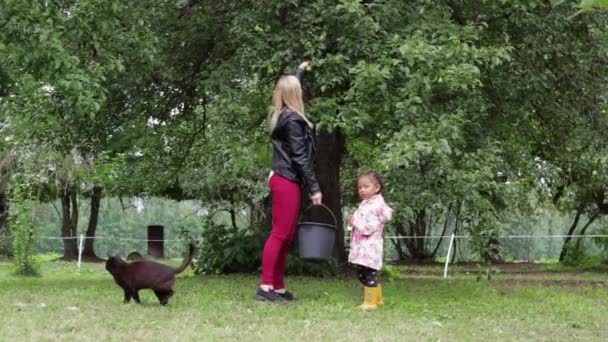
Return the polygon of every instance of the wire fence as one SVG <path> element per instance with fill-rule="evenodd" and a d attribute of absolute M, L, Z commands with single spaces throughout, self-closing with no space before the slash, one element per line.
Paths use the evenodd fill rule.
<path fill-rule="evenodd" d="M 166 258 L 177 258 L 182 256 L 186 248 L 187 239 L 178 238 L 158 239 L 154 239 L 127 237 L 105 236 L 87 237 L 83 235 L 67 237 L 45 236 L 37 237 L 37 253 L 46 254 L 63 254 L 64 248 L 64 241 L 69 241 L 76 242 L 79 249 L 79 255 L 83 250 L 85 240 L 94 240 L 93 248 L 95 255 L 101 258 L 106 258 L 110 256 L 120 256 L 125 258 L 131 253 L 136 252 L 142 255 L 149 255 L 149 243 L 162 243 L 162 255 Z"/>
<path fill-rule="evenodd" d="M 567 237 L 573 241 L 608 238 L 607 234 L 571 235 L 560 234 L 554 235 L 517 235 L 502 235 L 494 237 L 500 247 L 501 258 L 505 260 L 530 261 L 544 261 L 558 258 L 564 241 Z M 143 255 L 147 252 L 149 242 L 163 242 L 165 257 L 181 257 L 187 239 L 180 238 L 154 239 L 112 236 L 102 236 L 88 237 L 82 235 L 68 237 L 46 236 L 37 237 L 41 240 L 53 241 L 50 247 L 48 243 L 37 251 L 41 253 L 60 253 L 63 249 L 63 240 L 79 240 L 95 239 L 95 251 L 100 255 L 118 255 L 125 256 L 134 251 L 138 252 Z M 395 260 L 399 259 L 394 243 L 401 240 L 421 240 L 428 245 L 428 249 L 436 249 L 437 258 L 444 257 L 451 244 L 455 250 L 455 259 L 462 261 L 479 261 L 479 256 L 475 254 L 474 249 L 471 245 L 473 237 L 469 235 L 429 235 L 421 236 L 389 235 L 384 237 L 388 260 Z M 600 247 L 589 244 L 588 252 L 593 255 L 603 253 Z M 350 235 L 346 234 L 346 247 L 348 248 Z"/>
<path fill-rule="evenodd" d="M 570 235 L 564 234 L 513 234 L 509 235 L 492 236 L 500 250 L 500 259 L 508 261 L 544 261 L 555 260 L 559 258 L 564 242 L 568 239 L 579 246 L 588 255 L 600 255 L 608 252 L 608 243 L 608 234 L 592 234 L 586 235 L 574 234 Z M 421 240 L 418 245 L 425 244 L 424 250 L 437 250 L 437 257 L 445 256 L 449 246 L 446 242 L 452 239 L 452 235 L 399 236 L 394 234 L 384 238 L 392 243 L 384 244 L 389 251 L 388 260 L 399 259 L 398 248 L 413 244 L 415 240 Z M 469 235 L 454 235 L 455 253 L 455 259 L 462 261 L 480 261 L 480 256 L 473 237 Z"/>
<path fill-rule="evenodd" d="M 247 233 L 251 213 L 246 211 L 238 212 L 235 223 L 229 214 L 220 208 L 206 208 L 198 201 L 174 202 L 156 198 L 132 199 L 126 205 L 116 198 L 105 198 L 99 217 L 94 245 L 94 253 L 103 259 L 110 255 L 118 255 L 125 257 L 133 251 L 144 255 L 148 254 L 148 243 L 157 241 L 149 241 L 145 227 L 152 225 L 164 225 L 164 256 L 170 258 L 180 258 L 186 249 L 183 232 L 187 231 L 189 236 L 204 239 L 208 232 L 209 217 L 213 218 L 213 226 L 227 226 L 227 234 L 226 238 L 219 237 L 227 246 L 240 232 Z M 592 234 L 608 231 L 608 225 L 602 230 L 596 228 L 587 235 L 568 235 L 564 234 L 571 223 L 571 217 L 550 212 L 538 220 L 524 219 L 501 226 L 502 235 L 497 237 L 501 259 L 505 261 L 554 261 L 558 259 L 565 239 L 570 238 L 575 245 L 584 249 L 585 255 L 593 256 L 607 254 L 604 249 L 608 250 L 608 234 Z M 451 244 L 453 258 L 459 262 L 481 262 L 477 242 L 472 236 L 464 234 L 455 234 L 453 240 L 451 235 L 442 234 L 442 226 L 433 227 L 423 237 L 397 233 L 395 229 L 387 227 L 385 245 L 385 260 L 390 261 L 404 260 L 412 255 L 411 247 L 422 248 L 424 254 L 438 261 L 443 261 Z M 80 241 L 80 236 L 58 237 L 62 222 L 58 202 L 53 205 L 49 204 L 42 205 L 37 212 L 36 252 L 42 254 L 64 254 L 64 240 Z M 5 251 L 11 251 L 12 240 L 9 233 L 0 230 L 0 255 Z M 88 226 L 88 217 L 84 214 L 78 222 L 77 232 L 84 232 Z M 82 201 L 78 212 L 86 212 L 91 209 Z M 349 234 L 345 231 L 345 246 L 348 253 L 349 247 Z M 228 227 L 239 226 L 236 232 Z M 90 242 L 86 236 L 84 241 Z"/>
<path fill-rule="evenodd" d="M 545 262 L 557 262 L 565 240 L 570 238 L 573 243 L 582 244 L 586 250 L 586 254 L 597 255 L 605 253 L 602 247 L 590 242 L 608 238 L 607 234 L 572 235 L 560 234 L 551 235 L 517 234 L 503 235 L 494 237 L 498 246 L 501 260 L 508 261 Z M 80 267 L 85 240 L 94 239 L 94 246 L 95 254 L 102 258 L 115 255 L 124 257 L 133 252 L 137 252 L 142 255 L 148 255 L 149 243 L 158 243 L 162 242 L 163 256 L 169 258 L 181 257 L 185 250 L 188 239 L 181 238 L 153 239 L 132 237 L 104 236 L 87 237 L 82 234 L 78 236 L 63 237 L 53 236 L 37 236 L 38 244 L 37 253 L 63 253 L 64 241 L 76 240 L 78 248 L 78 267 Z M 450 262 L 481 262 L 480 256 L 472 244 L 473 235 L 429 235 L 421 236 L 389 235 L 385 236 L 385 260 L 394 261 L 402 259 L 398 252 L 397 242 L 405 240 L 420 240 L 427 245 L 427 250 L 435 250 L 435 260 L 445 263 L 444 277 L 448 275 L 448 266 Z M 350 234 L 346 234 L 345 241 L 348 250 Z M 0 236 L 0 242 L 12 238 L 9 236 Z"/>
<path fill-rule="evenodd" d="M 608 235 L 590 234 L 592 235 L 513 235 L 497 236 L 496 239 L 506 239 L 531 238 L 589 238 L 608 238 Z M 443 236 L 439 235 L 439 236 L 430 235 L 428 236 L 386 236 L 385 239 L 450 239 L 453 237 L 450 235 Z M 473 236 L 466 235 L 454 235 L 454 238 L 459 239 L 469 239 Z"/>
<path fill-rule="evenodd" d="M 564 242 L 569 238 L 577 249 L 583 248 L 585 255 L 593 255 L 608 254 L 606 248 L 607 244 L 603 246 L 587 242 L 608 238 L 607 234 L 595 234 L 583 235 L 577 234 L 567 235 L 563 234 L 547 235 L 515 234 L 511 235 L 501 235 L 493 237 L 497 259 L 509 262 L 557 262 L 561 255 Z M 385 236 L 385 240 L 422 240 L 426 242 L 434 241 L 428 245 L 434 245 L 436 252 L 435 260 L 444 262 L 444 278 L 448 276 L 448 265 L 455 260 L 464 261 L 482 262 L 479 250 L 471 246 L 473 237 L 469 235 L 451 235 L 403 236 Z M 393 244 L 391 251 L 394 259 L 398 247 Z M 542 239 L 550 239 L 544 243 L 538 243 Z M 446 247 L 443 240 L 449 241 Z"/>

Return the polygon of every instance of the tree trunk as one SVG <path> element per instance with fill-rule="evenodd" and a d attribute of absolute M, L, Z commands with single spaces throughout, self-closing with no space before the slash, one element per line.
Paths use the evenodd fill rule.
<path fill-rule="evenodd" d="M 453 242 L 452 254 L 451 254 L 449 263 L 455 263 L 458 250 L 458 239 L 455 238 Z M 458 228 L 457 224 L 454 229 L 454 234 L 457 235 Z"/>
<path fill-rule="evenodd" d="M 599 216 L 599 212 L 596 212 L 588 221 L 582 229 L 580 235 L 583 236 L 584 236 L 588 228 Z M 577 241 L 575 249 L 577 252 L 580 248 L 580 246 L 583 239 L 583 237 L 581 237 L 577 239 Z"/>
<path fill-rule="evenodd" d="M 459 234 L 458 231 L 459 226 L 460 222 L 460 216 L 462 205 L 462 200 L 458 205 L 458 207 L 454 222 L 454 228 L 453 233 L 455 236 Z M 453 246 L 453 253 L 451 257 L 450 263 L 454 263 L 455 262 L 458 249 L 458 239 L 454 237 Z"/>
<path fill-rule="evenodd" d="M 63 260 L 72 260 L 76 259 L 78 255 L 77 236 L 78 208 L 77 207 L 77 195 L 74 189 L 70 186 L 65 186 L 62 191 L 61 198 L 63 211 L 62 228 L 62 235 L 64 247 L 64 251 Z"/>
<path fill-rule="evenodd" d="M 8 220 L 9 207 L 8 200 L 5 192 L 4 191 L 0 191 L 0 234 L 8 230 L 6 226 L 7 218 Z"/>
<path fill-rule="evenodd" d="M 272 216 L 271 197 L 267 196 L 259 202 L 254 203 L 251 207 L 250 220 L 252 228 L 256 232 L 261 233 L 266 232 L 270 232 L 272 225 Z"/>
<path fill-rule="evenodd" d="M 91 198 L 91 202 L 90 217 L 86 233 L 86 238 L 84 243 L 83 258 L 91 261 L 102 260 L 95 255 L 94 247 L 95 237 L 99 214 L 100 207 L 100 203 L 102 192 L 102 188 L 98 186 L 94 186 L 92 190 Z"/>
<path fill-rule="evenodd" d="M 238 229 L 237 223 L 236 220 L 236 212 L 234 200 L 234 195 L 231 191 L 229 198 L 229 200 L 230 206 L 229 211 L 232 227 L 236 232 Z"/>
<path fill-rule="evenodd" d="M 571 239 L 570 235 L 571 236 L 575 230 L 583 210 L 583 206 L 581 204 L 581 206 L 577 211 L 575 218 L 569 230 L 568 229 L 567 237 L 566 237 L 560 254 L 559 259 L 560 262 L 564 261 L 564 259 L 568 250 L 569 243 Z"/>
<path fill-rule="evenodd" d="M 445 219 L 444 226 L 437 243 L 435 247 L 430 255 L 430 258 L 433 258 L 437 253 L 441 244 L 443 241 L 443 237 L 447 230 L 451 212 L 452 204 L 450 203 L 448 207 Z"/>
<path fill-rule="evenodd" d="M 394 242 L 399 258 L 399 260 L 406 260 L 408 256 L 407 253 L 407 241 L 406 241 L 402 239 L 396 239 Z M 397 236 L 403 236 L 407 235 L 405 228 L 401 222 L 396 222 L 395 225 Z M 405 250 L 401 247 L 405 244 Z"/>
<path fill-rule="evenodd" d="M 410 230 L 409 234 L 415 238 L 404 240 L 412 258 L 416 260 L 423 260 L 428 258 L 428 254 L 426 250 L 426 243 L 424 238 L 418 238 L 425 236 L 427 231 L 427 223 L 426 212 L 423 208 L 422 210 L 415 212 L 415 220 L 410 222 Z"/>
<path fill-rule="evenodd" d="M 323 203 L 328 206 L 335 216 L 337 221 L 336 234 L 336 239 L 334 247 L 334 256 L 339 265 L 347 261 L 344 242 L 345 235 L 344 235 L 341 200 L 340 177 L 340 168 L 342 157 L 345 151 L 345 138 L 341 131 L 337 129 L 332 132 L 321 131 L 317 137 L 316 171 L 323 196 Z M 322 210 L 314 210 L 312 214 L 312 219 L 321 222 L 333 222 L 333 218 Z"/>

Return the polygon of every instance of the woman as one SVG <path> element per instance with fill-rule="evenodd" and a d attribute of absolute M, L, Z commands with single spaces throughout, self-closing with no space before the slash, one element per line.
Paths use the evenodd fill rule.
<path fill-rule="evenodd" d="M 319 184 L 313 170 L 313 164 L 315 148 L 312 132 L 313 124 L 305 117 L 300 79 L 308 62 L 304 62 L 297 67 L 296 76 L 284 76 L 280 78 L 274 90 L 273 107 L 270 117 L 270 127 L 273 150 L 272 169 L 270 174 L 269 183 L 272 199 L 272 230 L 263 250 L 262 263 L 262 279 L 256 294 L 256 299 L 263 301 L 286 301 L 294 300 L 293 294 L 286 290 L 284 283 L 285 268 L 290 245 L 295 233 L 299 215 L 301 194 L 301 187 L 305 186 L 314 205 L 321 205 L 322 195 Z"/>

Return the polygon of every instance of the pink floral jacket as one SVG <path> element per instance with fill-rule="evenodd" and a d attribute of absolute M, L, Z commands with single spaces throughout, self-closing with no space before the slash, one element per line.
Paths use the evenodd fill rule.
<path fill-rule="evenodd" d="M 383 259 L 383 239 L 384 224 L 391 219 L 393 211 L 385 202 L 381 194 L 377 194 L 361 202 L 352 217 L 352 226 L 351 245 L 349 257 L 349 262 L 355 264 L 365 266 L 377 270 L 382 269 Z"/>

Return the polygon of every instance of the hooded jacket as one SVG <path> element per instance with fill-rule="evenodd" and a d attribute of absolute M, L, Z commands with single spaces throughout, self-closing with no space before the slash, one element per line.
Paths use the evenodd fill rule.
<path fill-rule="evenodd" d="M 391 219 L 394 211 L 386 203 L 382 195 L 377 194 L 361 202 L 353 215 L 352 222 L 352 226 L 351 247 L 349 257 L 349 262 L 355 264 L 378 270 L 382 269 L 383 263 L 383 247 L 384 239 L 383 235 L 385 223 Z"/>

